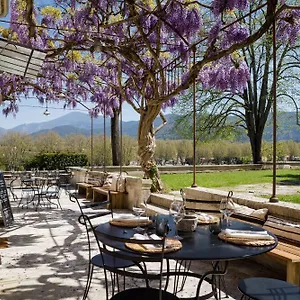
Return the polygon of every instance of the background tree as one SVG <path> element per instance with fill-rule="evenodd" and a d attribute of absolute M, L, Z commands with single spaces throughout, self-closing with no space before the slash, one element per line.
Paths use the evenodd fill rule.
<path fill-rule="evenodd" d="M 252 159 L 253 163 L 259 163 L 262 159 L 262 142 L 264 130 L 273 105 L 273 91 L 275 84 L 273 81 L 273 61 L 272 30 L 268 30 L 266 34 L 254 43 L 250 44 L 239 53 L 234 54 L 238 57 L 242 55 L 246 63 L 249 68 L 250 76 L 245 89 L 235 93 L 230 90 L 222 92 L 208 90 L 204 90 L 202 86 L 198 86 L 197 99 L 197 103 L 198 121 L 197 126 L 198 138 L 202 140 L 212 139 L 217 137 L 229 139 L 233 139 L 246 132 L 250 142 L 252 151 Z M 277 72 L 278 100 L 286 104 L 291 101 L 296 104 L 298 100 L 294 95 L 296 95 L 300 81 L 299 76 L 296 75 L 300 65 L 299 55 L 300 45 L 293 31 L 285 40 L 279 39 L 283 33 L 285 24 L 279 20 L 277 30 L 277 45 L 276 49 L 277 53 Z M 191 125 L 186 117 L 191 115 L 191 108 L 190 104 L 191 92 L 189 96 L 185 97 L 184 102 L 180 102 L 178 111 L 182 116 L 179 120 L 179 131 L 183 128 L 187 132 L 191 132 Z M 260 12 L 253 13 L 253 19 L 248 23 L 250 35 L 261 27 L 264 21 Z M 299 15 L 299 12 L 292 12 L 284 13 L 284 19 L 293 18 L 294 13 Z M 288 108 L 292 105 L 284 105 Z M 287 39 L 290 43 L 285 43 Z"/>
<path fill-rule="evenodd" d="M 122 137 L 122 164 L 128 166 L 133 161 L 137 161 L 136 152 L 137 147 L 137 143 L 136 139 L 133 138 L 125 135 L 125 136 Z"/>
<path fill-rule="evenodd" d="M 63 139 L 64 143 L 64 147 L 65 151 L 70 152 L 78 152 L 76 153 L 86 152 L 84 151 L 90 149 L 90 145 L 88 139 L 85 135 L 79 134 L 72 134 L 65 136 Z"/>
<path fill-rule="evenodd" d="M 175 142 L 176 143 L 177 157 L 177 163 L 184 165 L 188 162 L 188 159 L 191 159 L 193 156 L 193 145 L 191 140 L 180 140 Z"/>
<path fill-rule="evenodd" d="M 53 131 L 49 131 L 47 134 L 41 133 L 43 134 L 38 134 L 35 138 L 35 143 L 36 151 L 40 153 L 52 153 L 59 152 L 63 151 L 64 147 L 64 143 L 62 137 L 57 133 Z"/>
<path fill-rule="evenodd" d="M 22 170 L 25 160 L 30 157 L 33 149 L 33 140 L 31 136 L 15 132 L 11 133 L 8 133 L 2 136 L 0 142 L 1 148 L 1 152 L 4 166 L 8 170 Z"/>

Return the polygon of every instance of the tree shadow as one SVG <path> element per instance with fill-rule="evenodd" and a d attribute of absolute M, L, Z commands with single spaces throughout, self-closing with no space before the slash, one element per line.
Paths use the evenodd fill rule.
<path fill-rule="evenodd" d="M 290 174 L 280 175 L 276 174 L 277 184 L 282 185 L 288 185 L 286 186 L 293 185 L 300 185 L 300 173 L 299 175 L 295 174 Z M 266 177 L 270 178 L 274 177 L 272 175 L 267 175 Z M 285 179 L 280 179 L 283 178 Z M 287 178 L 289 179 L 286 179 Z"/>

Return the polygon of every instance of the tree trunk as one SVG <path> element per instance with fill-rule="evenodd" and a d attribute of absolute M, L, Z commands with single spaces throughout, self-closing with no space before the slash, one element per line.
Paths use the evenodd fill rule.
<path fill-rule="evenodd" d="M 119 122 L 119 118 L 120 112 L 118 109 L 114 109 L 114 117 L 111 118 L 111 140 L 112 158 L 112 162 L 113 166 L 118 166 L 121 164 L 120 157 L 120 139 Z"/>
<path fill-rule="evenodd" d="M 251 146 L 253 163 L 255 164 L 263 162 L 262 161 L 262 150 L 261 152 L 262 144 L 262 133 L 257 133 L 251 132 L 250 134 L 249 132 L 249 137 Z"/>
<path fill-rule="evenodd" d="M 155 145 L 156 147 L 155 138 L 155 131 L 153 127 L 153 123 L 155 119 L 159 113 L 161 109 L 161 105 L 152 105 L 146 107 L 145 111 L 140 114 L 140 119 L 138 133 L 138 155 L 140 159 L 140 164 L 144 172 L 144 178 L 150 178 L 152 181 L 152 191 L 158 191 L 162 190 L 159 173 L 157 167 L 156 163 L 154 159 Z"/>

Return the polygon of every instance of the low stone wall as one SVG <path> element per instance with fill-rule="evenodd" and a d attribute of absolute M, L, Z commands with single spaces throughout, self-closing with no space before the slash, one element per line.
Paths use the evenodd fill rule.
<path fill-rule="evenodd" d="M 255 209 L 268 208 L 270 214 L 277 217 L 286 219 L 291 221 L 300 219 L 300 205 L 286 202 L 270 203 L 268 199 L 257 197 L 251 195 L 234 193 L 232 198 L 236 203 L 250 207 Z M 228 191 L 223 191 L 214 189 L 199 187 L 194 188 L 185 188 L 186 197 L 189 199 L 193 199 L 219 201 L 223 198 L 227 196 Z"/>

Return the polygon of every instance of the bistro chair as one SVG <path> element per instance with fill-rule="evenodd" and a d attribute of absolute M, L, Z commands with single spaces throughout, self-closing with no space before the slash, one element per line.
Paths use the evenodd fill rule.
<path fill-rule="evenodd" d="M 89 216 L 84 213 L 85 208 L 90 208 L 90 206 L 82 206 L 75 195 L 69 193 L 69 198 L 71 202 L 76 202 L 78 206 L 81 213 L 78 219 L 78 221 L 80 224 L 85 226 L 87 236 L 88 248 L 89 255 L 88 258 L 88 269 L 87 280 L 82 300 L 84 300 L 87 298 L 93 276 L 94 267 L 104 268 L 104 260 L 111 270 L 117 270 L 115 269 L 121 268 L 125 268 L 133 266 L 135 264 L 132 260 L 118 259 L 106 255 L 102 256 L 99 251 L 99 241 L 98 241 L 94 231 L 94 225 L 92 225 L 91 220 L 103 217 L 103 216 L 109 214 L 97 213 L 90 213 Z M 119 282 L 118 278 L 113 271 L 110 273 L 112 294 L 113 294 L 117 285 L 119 291 Z M 93 241 L 98 244 L 98 248 L 96 254 L 93 247 Z M 108 292 L 107 281 L 105 278 L 106 286 L 106 299 L 108 299 Z M 124 287 L 125 285 L 125 277 L 124 279 Z"/>
<path fill-rule="evenodd" d="M 61 210 L 62 208 L 60 202 L 60 198 L 61 190 L 57 182 L 52 180 L 53 181 L 49 181 L 43 196 L 45 197 L 51 208 L 51 204 L 55 205 L 58 209 L 59 206 Z M 58 202 L 56 203 L 52 202 L 54 201 Z"/>
<path fill-rule="evenodd" d="M 285 281 L 280 280 L 272 278 L 254 277 L 245 279 L 239 281 L 238 288 L 243 295 L 242 295 L 241 299 L 266 300 L 300 300 L 300 287 Z"/>
<path fill-rule="evenodd" d="M 71 181 L 73 177 L 73 173 L 70 171 L 65 171 L 65 173 L 59 174 L 58 172 L 58 177 L 59 187 L 65 190 L 66 195 L 70 193 L 72 186 L 72 185 Z"/>
<path fill-rule="evenodd" d="M 128 277 L 144 279 L 146 283 L 145 287 L 132 288 L 126 289 L 112 296 L 111 300 L 130 300 L 134 299 L 151 300 L 174 300 L 179 299 L 177 296 L 167 291 L 163 287 L 163 267 L 165 247 L 165 236 L 161 239 L 155 239 L 137 240 L 132 238 L 106 237 L 102 235 L 98 237 L 103 242 L 99 244 L 101 256 L 103 257 L 104 265 L 104 272 L 115 272 L 120 275 Z M 116 270 L 110 267 L 106 261 L 106 257 L 113 257 L 116 259 L 127 259 L 125 260 L 133 259 L 131 255 L 135 255 L 134 260 L 136 264 L 155 263 L 159 264 L 159 273 L 153 274 L 146 272 L 139 273 L 131 271 L 133 269 L 120 269 Z M 138 244 L 142 244 L 142 247 L 158 247 L 162 250 L 155 254 L 148 254 L 144 252 L 136 252 L 131 250 Z M 114 247 L 121 243 L 124 244 L 129 248 L 128 251 L 122 249 L 122 251 L 115 251 Z M 152 279 L 155 280 L 159 287 L 153 288 L 148 286 L 147 282 Z M 105 274 L 106 286 L 108 286 L 107 277 Z"/>

